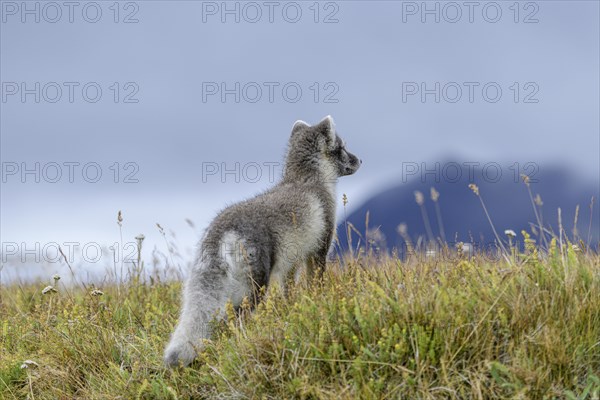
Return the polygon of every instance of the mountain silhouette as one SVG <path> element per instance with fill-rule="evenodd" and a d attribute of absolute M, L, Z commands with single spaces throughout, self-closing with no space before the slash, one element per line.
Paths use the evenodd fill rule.
<path fill-rule="evenodd" d="M 438 203 L 446 241 L 450 243 L 465 242 L 487 245 L 494 243 L 495 236 L 477 195 L 469 187 L 470 183 L 476 184 L 498 234 L 502 240 L 506 240 L 505 230 L 512 230 L 517 234 L 516 241 L 522 242 L 522 229 L 532 233 L 531 224 L 538 225 L 527 187 L 520 177 L 512 171 L 497 174 L 497 168 L 462 168 L 460 176 L 457 172 L 460 162 L 442 164 L 453 164 L 444 173 L 414 174 L 414 179 L 398 183 L 370 198 L 350 213 L 345 221 L 339 221 L 338 236 L 342 250 L 348 249 L 346 221 L 353 225 L 363 236 L 363 245 L 366 234 L 366 220 L 368 215 L 369 237 L 388 249 L 395 247 L 401 249 L 406 243 L 398 232 L 398 225 L 405 224 L 407 234 L 414 243 L 429 237 L 420 207 L 415 198 L 415 192 L 421 192 L 432 235 L 437 239 L 442 236 L 431 191 L 432 186 L 439 194 Z M 562 168 L 552 167 L 541 170 L 532 169 L 530 186 L 534 199 L 539 193 L 542 203 L 540 213 L 544 228 L 558 233 L 558 208 L 560 207 L 563 228 L 572 239 L 576 206 L 580 206 L 577 226 L 579 238 L 587 242 L 590 219 L 590 201 L 594 195 L 594 204 L 591 234 L 591 244 L 597 244 L 599 238 L 598 187 L 591 183 L 582 182 Z M 357 245 L 358 235 L 353 233 L 353 246 Z M 534 239 L 539 239 L 536 235 L 532 235 Z"/>

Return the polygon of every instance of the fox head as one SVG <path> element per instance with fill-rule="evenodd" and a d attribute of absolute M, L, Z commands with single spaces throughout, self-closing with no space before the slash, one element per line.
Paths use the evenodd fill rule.
<path fill-rule="evenodd" d="M 338 177 L 350 175 L 356 172 L 363 162 L 345 148 L 345 144 L 336 132 L 334 121 L 330 115 L 317 124 L 312 126 L 303 121 L 298 121 L 294 124 L 289 142 L 285 177 L 304 180 L 314 177 L 327 181 L 336 181 Z"/>

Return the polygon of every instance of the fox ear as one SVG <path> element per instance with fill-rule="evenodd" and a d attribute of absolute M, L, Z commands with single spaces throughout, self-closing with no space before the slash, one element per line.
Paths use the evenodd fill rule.
<path fill-rule="evenodd" d="M 303 129 L 305 129 L 311 127 L 307 123 L 301 120 L 299 120 L 295 122 L 292 128 L 292 135 Z"/>
<path fill-rule="evenodd" d="M 336 129 L 335 124 L 333 118 L 329 115 L 328 115 L 320 121 L 318 125 L 322 132 L 328 135 L 328 139 L 332 142 L 334 142 L 336 137 Z"/>

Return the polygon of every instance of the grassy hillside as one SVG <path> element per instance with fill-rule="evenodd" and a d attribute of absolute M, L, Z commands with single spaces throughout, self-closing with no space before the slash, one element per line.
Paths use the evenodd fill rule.
<path fill-rule="evenodd" d="M 42 294 L 45 285 L 2 287 L 0 302 L 0 399 L 95 399 L 284 398 L 320 399 L 385 398 L 566 398 L 597 399 L 600 393 L 600 258 L 571 245 L 557 246 L 554 240 L 547 256 L 541 257 L 532 246 L 509 261 L 490 263 L 482 256 L 468 257 L 452 251 L 445 257 L 399 259 L 367 256 L 331 265 L 321 285 L 298 284 L 286 299 L 275 288 L 253 313 L 229 311 L 229 322 L 220 324 L 215 340 L 209 343 L 199 362 L 187 369 L 166 370 L 161 363 L 162 351 L 178 315 L 180 284 L 137 279 L 124 286 L 66 288 L 59 280 Z"/>

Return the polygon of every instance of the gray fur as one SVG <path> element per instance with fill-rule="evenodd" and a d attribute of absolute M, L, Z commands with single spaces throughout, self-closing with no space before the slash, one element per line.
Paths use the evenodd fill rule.
<path fill-rule="evenodd" d="M 294 124 L 289 141 L 283 178 L 275 187 L 255 197 L 230 206 L 221 212 L 209 226 L 201 244 L 193 267 L 184 288 L 182 312 L 176 329 L 165 351 L 165 363 L 170 366 L 190 364 L 203 345 L 202 340 L 210 337 L 209 325 L 214 317 L 222 317 L 226 303 L 230 300 L 236 308 L 246 296 L 256 304 L 261 287 L 268 287 L 270 283 L 280 284 L 284 290 L 297 267 L 306 266 L 309 278 L 322 274 L 335 230 L 335 212 L 336 198 L 335 187 L 338 177 L 353 174 L 362 162 L 354 155 L 346 151 L 343 143 L 336 133 L 332 118 L 328 116 L 316 125 L 312 126 L 300 121 Z"/>

